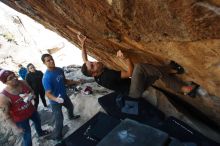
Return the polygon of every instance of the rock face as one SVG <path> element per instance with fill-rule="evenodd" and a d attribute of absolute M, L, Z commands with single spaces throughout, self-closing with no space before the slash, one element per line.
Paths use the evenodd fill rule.
<path fill-rule="evenodd" d="M 124 64 L 115 57 L 116 51 L 120 49 L 131 57 L 134 62 L 146 62 L 154 64 L 163 64 L 170 60 L 174 60 L 185 68 L 186 73 L 180 77 L 186 81 L 193 81 L 205 88 L 211 96 L 192 98 L 185 96 L 180 97 L 201 111 L 219 124 L 220 122 L 220 89 L 219 91 L 220 83 L 220 39 L 220 0 L 169 0 L 165 1 L 153 0 L 94 0 L 90 1 L 86 0 L 73 0 L 69 1 L 61 0 L 35 1 L 37 0 L 0 0 L 5 4 L 31 17 L 42 24 L 46 27 L 58 33 L 73 43 L 79 46 L 76 34 L 80 32 L 88 37 L 87 41 L 85 45 L 88 50 L 90 55 L 110 67 L 117 69 L 121 68 L 126 69 Z M 162 88 L 166 89 L 166 87 L 161 85 Z"/>

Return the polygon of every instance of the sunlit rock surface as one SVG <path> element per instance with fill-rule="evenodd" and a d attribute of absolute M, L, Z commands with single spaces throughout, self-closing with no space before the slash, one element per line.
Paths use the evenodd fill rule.
<path fill-rule="evenodd" d="M 180 0 L 176 1 L 172 0 L 163 1 L 151 0 L 94 0 L 90 1 L 86 0 L 73 0 L 69 1 L 59 0 L 40 1 L 34 0 L 1 0 L 2 2 L 19 11 L 26 14 L 50 29 L 58 33 L 73 43 L 79 45 L 76 35 L 79 31 L 88 37 L 87 41 L 85 45 L 88 49 L 90 55 L 109 66 L 116 69 L 122 68 L 126 69 L 124 64 L 119 60 L 115 58 L 116 51 L 120 49 L 127 54 L 136 62 L 148 62 L 154 64 L 163 64 L 170 60 L 174 60 L 185 68 L 186 74 L 179 76 L 184 80 L 189 81 L 193 81 L 205 88 L 208 92 L 210 96 L 192 98 L 185 96 L 180 97 L 202 112 L 218 124 L 220 123 L 220 89 L 219 91 L 220 83 L 220 56 L 219 58 L 220 50 L 220 0 Z M 164 85 L 160 85 L 160 87 L 167 89 Z"/>

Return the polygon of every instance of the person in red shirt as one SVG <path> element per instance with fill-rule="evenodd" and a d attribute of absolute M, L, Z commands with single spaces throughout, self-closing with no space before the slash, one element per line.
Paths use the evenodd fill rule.
<path fill-rule="evenodd" d="M 34 124 L 37 133 L 39 137 L 48 134 L 48 131 L 44 130 L 42 130 L 41 125 L 41 121 L 38 113 L 35 108 L 32 104 L 31 101 L 34 97 L 33 91 L 31 89 L 27 84 L 26 82 L 22 80 L 18 80 L 18 79 L 14 73 L 14 72 L 7 70 L 3 70 L 3 68 L 0 72 L 0 81 L 6 85 L 6 86 L 0 94 L 0 109 L 3 114 L 5 120 L 10 123 L 11 126 L 13 131 L 18 134 L 22 134 L 23 138 L 23 146 L 32 146 L 31 129 L 29 122 L 29 120 L 32 120 Z"/>

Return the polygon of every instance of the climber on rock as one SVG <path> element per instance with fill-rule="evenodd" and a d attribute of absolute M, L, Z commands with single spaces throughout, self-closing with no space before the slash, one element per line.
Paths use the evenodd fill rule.
<path fill-rule="evenodd" d="M 88 60 L 87 55 L 87 51 L 84 45 L 86 38 L 86 37 L 80 34 L 77 35 L 79 36 L 77 36 L 81 44 L 82 50 L 82 56 L 84 63 L 81 70 L 82 72 L 85 76 L 94 77 L 95 81 L 100 85 L 104 87 L 115 91 L 124 94 L 128 94 L 129 89 L 130 85 L 130 81 L 131 81 L 129 77 L 132 75 L 133 69 L 133 64 L 130 58 L 125 57 L 125 56 L 122 51 L 119 50 L 117 53 L 117 57 L 124 60 L 126 62 L 127 66 L 127 71 L 118 71 L 111 69 L 107 68 L 102 62 L 92 62 Z"/>

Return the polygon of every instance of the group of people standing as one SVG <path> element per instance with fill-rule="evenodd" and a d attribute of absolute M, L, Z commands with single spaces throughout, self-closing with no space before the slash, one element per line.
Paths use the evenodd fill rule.
<path fill-rule="evenodd" d="M 65 78 L 64 71 L 60 68 L 55 66 L 54 58 L 49 54 L 42 54 L 42 62 L 46 65 L 47 69 L 44 74 L 40 71 L 35 69 L 34 65 L 30 63 L 27 66 L 27 70 L 21 65 L 19 65 L 19 76 L 24 80 L 19 80 L 15 73 L 11 71 L 2 69 L 0 72 L 0 81 L 6 85 L 6 86 L 0 94 L 0 109 L 3 114 L 4 118 L 11 126 L 13 131 L 18 134 L 21 134 L 23 138 L 23 146 L 32 146 L 31 129 L 29 122 L 31 120 L 33 121 L 36 131 L 39 137 L 45 136 L 50 133 L 48 130 L 42 130 L 41 126 L 41 122 L 39 114 L 37 110 L 39 102 L 39 95 L 45 108 L 47 105 L 45 95 L 48 97 L 52 110 L 54 122 L 54 129 L 51 134 L 50 139 L 54 140 L 57 143 L 61 142 L 62 138 L 63 120 L 62 106 L 66 107 L 68 114 L 70 120 L 76 119 L 80 117 L 80 115 L 74 115 L 74 107 L 69 97 L 67 96 L 65 84 L 70 85 L 75 84 L 79 84 L 81 81 L 68 80 Z M 32 104 L 32 100 L 34 100 L 34 105 Z"/>
<path fill-rule="evenodd" d="M 62 140 L 63 119 L 62 106 L 63 106 L 67 109 L 69 120 L 80 118 L 80 115 L 74 115 L 74 107 L 70 99 L 67 95 L 65 85 L 80 84 L 80 81 L 69 80 L 65 78 L 64 71 L 60 68 L 55 66 L 55 62 L 53 58 L 50 54 L 43 54 L 41 58 L 44 65 L 48 68 L 44 74 L 40 71 L 35 69 L 34 65 L 30 63 L 27 66 L 27 70 L 20 65 L 19 75 L 24 80 L 18 80 L 18 79 L 14 72 L 2 69 L 0 72 L 0 81 L 6 85 L 5 89 L 0 94 L 0 110 L 3 112 L 5 120 L 9 121 L 15 131 L 22 134 L 23 138 L 23 146 L 32 146 L 31 135 L 31 130 L 29 120 L 32 120 L 38 135 L 41 136 L 47 135 L 49 131 L 41 129 L 41 123 L 39 115 L 37 111 L 40 97 L 45 108 L 47 105 L 45 95 L 49 100 L 55 121 L 54 129 L 52 133 L 52 139 L 58 142 Z M 134 65 L 129 57 L 123 54 L 123 52 L 119 50 L 116 56 L 125 61 L 127 65 L 127 71 L 118 71 L 107 68 L 102 62 L 92 62 L 87 59 L 87 51 L 84 45 L 87 38 L 79 33 L 78 38 L 81 44 L 82 50 L 82 56 L 84 63 L 81 70 L 84 75 L 94 77 L 95 81 L 102 86 L 120 93 L 128 95 L 134 98 L 140 98 L 143 91 L 157 80 L 160 79 L 172 89 L 178 92 L 190 92 L 193 87 L 188 85 L 172 76 L 167 72 L 167 68 L 144 63 Z M 32 105 L 32 98 L 34 101 L 34 105 Z"/>

